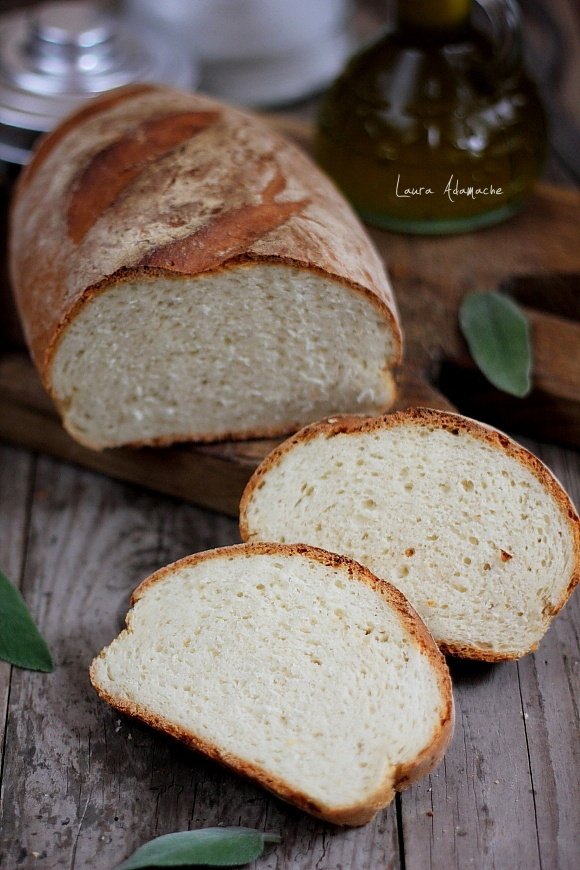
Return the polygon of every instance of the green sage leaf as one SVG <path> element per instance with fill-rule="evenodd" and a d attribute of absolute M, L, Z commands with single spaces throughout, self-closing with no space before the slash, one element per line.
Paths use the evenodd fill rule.
<path fill-rule="evenodd" d="M 497 388 L 512 395 L 522 398 L 531 392 L 532 351 L 527 318 L 516 303 L 505 295 L 495 292 L 476 292 L 467 295 L 463 300 L 459 312 L 460 326 L 474 360 L 487 379 Z"/>
<path fill-rule="evenodd" d="M 280 837 L 273 834 L 265 834 L 254 829 L 239 827 L 215 827 L 174 833 L 158 837 L 138 848 L 133 855 L 119 865 L 117 870 L 135 870 L 152 867 L 181 867 L 185 866 L 234 867 L 250 863 L 262 854 L 266 843 L 280 843 Z"/>
<path fill-rule="evenodd" d="M 0 659 L 22 668 L 47 672 L 53 671 L 54 667 L 51 655 L 46 643 L 39 632 L 18 589 L 14 586 L 0 570 Z"/>

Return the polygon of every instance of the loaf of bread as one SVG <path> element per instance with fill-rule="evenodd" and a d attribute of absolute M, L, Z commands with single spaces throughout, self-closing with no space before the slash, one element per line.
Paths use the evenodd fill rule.
<path fill-rule="evenodd" d="M 228 547 L 190 556 L 153 574 L 135 590 L 125 630 L 93 661 L 90 678 L 99 695 L 115 708 L 153 726 L 254 780 L 307 812 L 341 825 L 365 824 L 402 789 L 438 764 L 450 739 L 453 726 L 453 699 L 449 674 L 444 659 L 420 619 L 398 591 L 352 561 L 311 547 L 258 544 Z"/>
<path fill-rule="evenodd" d="M 70 434 L 86 446 L 100 448 L 129 444 L 161 444 L 182 440 L 200 441 L 284 434 L 332 412 L 376 413 L 390 406 L 394 393 L 391 370 L 400 358 L 401 338 L 392 294 L 382 265 L 360 222 L 329 180 L 299 149 L 270 130 L 262 120 L 198 95 L 143 84 L 115 91 L 87 104 L 42 141 L 18 185 L 11 217 L 10 264 L 16 299 L 32 356 Z"/>
<path fill-rule="evenodd" d="M 328 420 L 307 428 L 289 439 L 266 458 L 247 485 L 240 508 L 243 540 L 303 542 L 350 556 L 370 568 L 374 574 L 398 586 L 425 621 L 443 651 L 454 655 L 490 661 L 517 658 L 536 648 L 552 620 L 569 597 L 580 576 L 580 525 L 577 513 L 561 485 L 537 458 L 499 431 L 458 415 L 424 409 L 415 409 L 375 419 L 348 418 Z"/>

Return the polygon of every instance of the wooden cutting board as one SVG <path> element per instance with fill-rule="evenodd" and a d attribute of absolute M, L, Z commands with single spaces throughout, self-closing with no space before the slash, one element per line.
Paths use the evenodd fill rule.
<path fill-rule="evenodd" d="M 509 430 L 580 447 L 580 193 L 541 184 L 523 213 L 504 224 L 469 234 L 447 237 L 417 237 L 372 230 L 372 236 L 391 274 L 405 334 L 405 363 L 398 376 L 399 392 L 396 408 L 420 405 L 459 410 Z M 11 349 L 5 339 L 0 357 L 0 438 L 80 465 L 236 516 L 240 494 L 253 469 L 277 442 L 264 440 L 199 446 L 185 445 L 161 449 L 91 451 L 75 443 L 62 428 L 25 352 L 14 343 L 14 317 L 5 289 L 2 297 L 4 336 L 11 335 Z M 533 394 L 519 401 L 492 388 L 473 366 L 457 327 L 457 310 L 463 295 L 472 290 L 499 289 L 511 292 L 525 307 L 531 320 L 535 354 Z M 310 133 L 304 126 L 277 120 L 272 123 L 308 148 Z"/>

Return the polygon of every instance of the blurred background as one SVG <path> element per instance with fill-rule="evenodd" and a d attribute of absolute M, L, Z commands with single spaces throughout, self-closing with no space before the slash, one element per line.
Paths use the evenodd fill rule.
<path fill-rule="evenodd" d="M 199 0 L 121 0 L 100 5 L 124 19 L 130 31 L 144 33 L 158 45 L 150 50 L 158 53 L 149 77 L 166 77 L 181 85 L 188 81 L 203 90 L 239 104 L 281 111 L 300 119 L 314 119 L 320 94 L 344 66 L 349 55 L 381 32 L 393 17 L 393 4 L 384 0 Z M 550 148 L 545 173 L 550 180 L 571 185 L 580 184 L 580 4 L 575 0 L 520 0 L 526 65 L 539 87 L 550 122 Z M 4 27 L 0 32 L 3 70 L 19 62 L 11 56 L 13 33 Z M 38 3 L 0 0 L 0 14 L 24 12 Z M 0 105 L 7 100 L 5 92 L 0 95 Z M 132 57 L 135 70 L 139 62 Z"/>

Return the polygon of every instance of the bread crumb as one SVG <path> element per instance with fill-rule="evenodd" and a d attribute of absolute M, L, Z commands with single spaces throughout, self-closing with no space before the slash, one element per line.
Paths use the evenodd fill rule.
<path fill-rule="evenodd" d="M 500 557 L 502 561 L 503 562 L 507 562 L 513 558 L 512 554 L 502 549 L 500 549 Z"/>

